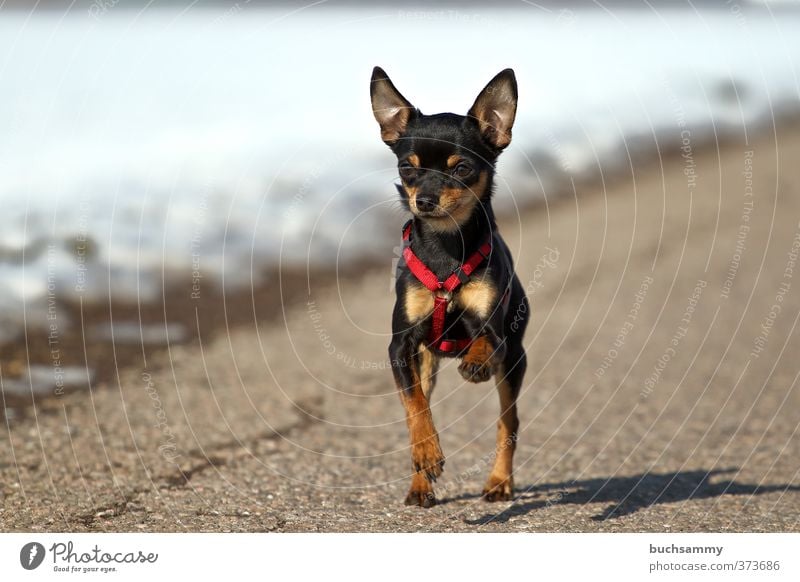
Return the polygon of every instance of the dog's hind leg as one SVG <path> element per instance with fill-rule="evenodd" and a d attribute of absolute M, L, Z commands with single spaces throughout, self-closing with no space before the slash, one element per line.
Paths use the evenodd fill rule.
<path fill-rule="evenodd" d="M 484 498 L 489 501 L 502 501 L 512 499 L 514 486 L 513 477 L 513 457 L 516 446 L 519 423 L 516 403 L 520 390 L 526 367 L 526 356 L 524 351 L 521 347 L 517 350 L 510 350 L 507 354 L 503 364 L 495 373 L 497 387 L 500 403 L 500 415 L 497 426 L 495 463 L 483 491 Z"/>

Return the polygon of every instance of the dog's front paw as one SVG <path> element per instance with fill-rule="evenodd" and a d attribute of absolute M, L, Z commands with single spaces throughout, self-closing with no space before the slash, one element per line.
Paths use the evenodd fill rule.
<path fill-rule="evenodd" d="M 490 362 L 475 362 L 469 361 L 465 358 L 458 367 L 458 371 L 464 379 L 470 382 L 477 383 L 488 381 L 493 376 L 493 368 Z"/>
<path fill-rule="evenodd" d="M 513 492 L 514 486 L 512 477 L 502 478 L 490 476 L 484 488 L 482 496 L 485 500 L 490 502 L 505 501 L 509 501 L 513 499 Z"/>
<path fill-rule="evenodd" d="M 436 503 L 436 499 L 432 489 L 416 488 L 412 485 L 405 499 L 405 505 L 412 506 L 417 506 L 425 508 L 433 507 Z"/>
<path fill-rule="evenodd" d="M 421 473 L 417 472 L 412 477 L 412 481 L 410 489 L 405 499 L 405 505 L 429 508 L 436 504 L 436 500 L 431 482 Z"/>
<path fill-rule="evenodd" d="M 463 357 L 462 361 L 458 368 L 459 373 L 466 381 L 477 383 L 486 381 L 490 379 L 494 372 L 494 368 L 492 364 L 494 353 L 492 345 L 484 335 L 475 339 Z"/>
<path fill-rule="evenodd" d="M 445 460 L 438 441 L 438 437 L 434 436 L 418 443 L 412 444 L 412 462 L 415 471 L 425 477 L 428 482 L 435 482 L 438 477 L 442 474 Z"/>

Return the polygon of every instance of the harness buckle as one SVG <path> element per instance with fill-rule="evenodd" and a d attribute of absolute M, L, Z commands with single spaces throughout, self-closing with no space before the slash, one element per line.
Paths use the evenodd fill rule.
<path fill-rule="evenodd" d="M 453 296 L 451 292 L 444 289 L 438 289 L 434 294 L 435 297 L 443 300 L 446 302 L 450 302 Z"/>
<path fill-rule="evenodd" d="M 457 277 L 459 280 L 460 284 L 465 284 L 470 281 L 470 276 L 465 273 L 464 274 L 463 267 L 459 267 L 454 273 Z"/>

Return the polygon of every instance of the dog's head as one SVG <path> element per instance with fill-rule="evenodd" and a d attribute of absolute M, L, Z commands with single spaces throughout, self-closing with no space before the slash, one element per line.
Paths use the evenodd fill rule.
<path fill-rule="evenodd" d="M 380 126 L 382 139 L 397 156 L 401 183 L 398 187 L 402 200 L 413 214 L 441 230 L 448 231 L 458 229 L 472 214 L 476 207 L 490 197 L 495 161 L 502 150 L 510 143 L 517 102 L 517 87 L 514 72 L 509 68 L 496 75 L 480 93 L 466 116 L 449 113 L 424 115 L 402 96 L 381 67 L 374 67 L 371 84 L 371 98 L 374 115 Z"/>

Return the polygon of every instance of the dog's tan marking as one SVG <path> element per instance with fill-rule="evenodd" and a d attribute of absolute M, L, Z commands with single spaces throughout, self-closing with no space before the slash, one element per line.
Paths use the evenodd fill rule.
<path fill-rule="evenodd" d="M 439 363 L 439 357 L 434 354 L 422 344 L 419 351 L 420 369 L 420 381 L 423 392 L 426 397 L 429 401 L 436 383 L 436 375 L 438 371 Z"/>
<path fill-rule="evenodd" d="M 434 301 L 432 293 L 428 289 L 421 285 L 415 284 L 410 284 L 406 287 L 404 301 L 407 320 L 412 324 L 428 316 L 433 311 Z"/>
<path fill-rule="evenodd" d="M 452 168 L 456 166 L 462 159 L 461 156 L 457 155 L 452 155 L 447 158 L 447 159 L 446 163 L 448 168 Z"/>
<path fill-rule="evenodd" d="M 412 209 L 416 209 L 416 197 L 418 190 L 418 188 L 414 186 L 410 186 L 403 180 L 403 187 L 408 197 L 409 204 Z"/>
<path fill-rule="evenodd" d="M 403 186 L 409 200 L 409 203 L 412 208 L 416 208 L 416 204 L 415 202 L 418 189 L 416 186 L 410 186 L 403 178 Z M 420 160 L 417 154 L 410 154 L 406 160 L 407 161 L 416 168 L 420 168 Z"/>
<path fill-rule="evenodd" d="M 487 277 L 481 277 L 483 278 L 471 280 L 458 290 L 455 296 L 454 302 L 456 306 L 466 311 L 470 311 L 482 319 L 487 319 L 491 314 L 498 293 L 496 288 L 493 283 L 489 281 Z"/>
<path fill-rule="evenodd" d="M 453 232 L 459 229 L 470 217 L 479 200 L 486 194 L 488 181 L 488 172 L 484 171 L 480 173 L 479 177 L 475 184 L 470 187 L 458 188 L 443 188 L 440 193 L 439 204 L 442 209 L 447 212 L 447 216 L 437 219 L 427 221 L 433 228 L 441 232 Z"/>

